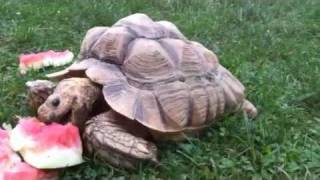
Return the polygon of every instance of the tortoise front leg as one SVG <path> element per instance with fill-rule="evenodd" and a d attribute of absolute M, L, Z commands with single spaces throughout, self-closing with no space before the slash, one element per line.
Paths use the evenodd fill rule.
<path fill-rule="evenodd" d="M 144 131 L 137 125 L 139 124 L 134 125 L 135 122 L 119 114 L 112 110 L 101 114 L 94 117 L 86 123 L 86 126 L 83 134 L 84 144 L 88 153 L 108 162 L 113 165 L 126 168 L 135 169 L 137 161 L 146 160 L 151 161 L 157 163 L 157 147 L 153 143 L 146 140 L 139 135 L 135 134 Z"/>

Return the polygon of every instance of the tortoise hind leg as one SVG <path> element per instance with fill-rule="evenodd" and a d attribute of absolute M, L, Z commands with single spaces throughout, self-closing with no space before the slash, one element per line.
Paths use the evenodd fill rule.
<path fill-rule="evenodd" d="M 117 113 L 112 110 L 98 115 L 87 122 L 83 135 L 85 146 L 89 154 L 93 155 L 101 159 L 106 161 L 115 166 L 133 169 L 136 167 L 136 163 L 140 161 L 145 160 L 151 161 L 157 163 L 157 148 L 153 143 L 148 141 L 141 137 L 142 135 L 138 135 L 130 133 L 130 128 L 135 128 L 131 123 L 135 121 L 127 119 L 121 115 Z M 141 132 L 141 128 L 133 131 L 136 132 Z M 130 126 L 127 125 L 128 121 Z"/>
<path fill-rule="evenodd" d="M 258 112 L 256 108 L 249 100 L 245 99 L 242 104 L 241 109 L 241 110 L 247 114 L 249 118 L 255 118 L 257 116 Z"/>

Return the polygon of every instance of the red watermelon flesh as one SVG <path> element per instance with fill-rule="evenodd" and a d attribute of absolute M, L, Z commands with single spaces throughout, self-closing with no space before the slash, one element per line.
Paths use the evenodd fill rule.
<path fill-rule="evenodd" d="M 50 171 L 40 170 L 33 167 L 28 164 L 23 162 L 20 162 L 16 164 L 11 168 L 7 170 L 3 173 L 3 180 L 39 180 L 56 179 L 58 175 L 57 171 Z"/>
<path fill-rule="evenodd" d="M 36 168 L 45 169 L 59 168 L 71 166 L 79 164 L 83 162 L 82 155 L 82 145 L 78 128 L 70 123 L 65 125 L 54 123 L 47 125 L 39 121 L 38 119 L 30 117 L 20 119 L 18 125 L 11 131 L 10 136 L 10 144 L 12 148 L 20 153 L 25 161 Z"/>
<path fill-rule="evenodd" d="M 0 129 L 0 180 L 41 180 L 48 177 L 52 177 L 57 176 L 56 172 L 49 172 L 41 170 L 34 168 L 27 164 L 21 161 L 21 158 L 10 148 L 9 143 L 9 134 L 7 131 Z"/>
<path fill-rule="evenodd" d="M 36 53 L 26 54 L 21 54 L 19 57 L 19 68 L 21 73 L 24 74 L 29 69 L 40 69 L 40 68 L 52 65 L 53 66 L 59 66 L 64 65 L 72 61 L 74 56 L 72 52 L 68 50 L 66 50 L 62 52 L 57 52 L 52 50 L 48 50 L 50 51 Z"/>
<path fill-rule="evenodd" d="M 23 180 L 21 179 L 35 180 L 39 179 L 39 170 L 36 169 L 27 164 L 22 162 L 19 162 L 15 164 L 10 168 L 3 172 L 3 177 L 2 175 L 3 180 Z"/>
<path fill-rule="evenodd" d="M 17 163 L 22 161 L 21 160 L 20 157 L 10 148 L 9 143 L 9 136 L 7 131 L 0 129 L 0 177 L 4 170 L 5 170 L 13 166 Z"/>

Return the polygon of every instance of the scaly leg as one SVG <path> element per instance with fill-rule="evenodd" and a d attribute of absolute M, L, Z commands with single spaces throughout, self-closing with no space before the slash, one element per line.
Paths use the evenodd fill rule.
<path fill-rule="evenodd" d="M 145 128 L 141 129 L 142 127 L 134 121 L 127 118 L 117 113 L 112 110 L 98 115 L 87 122 L 83 135 L 85 146 L 89 154 L 93 155 L 114 165 L 119 167 L 123 167 L 133 169 L 138 161 L 145 160 L 151 161 L 157 163 L 157 148 L 153 143 L 148 141 L 141 137 L 142 136 L 141 132 L 148 130 Z M 135 133 L 139 133 L 140 131 L 140 135 Z M 136 125 L 132 124 L 135 123 Z"/>
<path fill-rule="evenodd" d="M 245 99 L 241 107 L 242 111 L 246 113 L 247 114 L 249 118 L 255 118 L 257 116 L 258 112 L 256 108 L 251 102 L 246 99 Z"/>

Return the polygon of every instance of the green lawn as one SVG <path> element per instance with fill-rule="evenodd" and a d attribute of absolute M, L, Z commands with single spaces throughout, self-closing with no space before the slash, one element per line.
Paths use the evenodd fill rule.
<path fill-rule="evenodd" d="M 260 113 L 256 121 L 247 120 L 242 114 L 225 117 L 223 121 L 212 127 L 199 139 L 192 138 L 182 143 L 160 143 L 161 166 L 156 168 L 142 163 L 136 172 L 113 168 L 106 163 L 90 161 L 80 166 L 65 170 L 62 174 L 63 179 L 107 179 L 112 177 L 122 179 L 281 179 L 320 179 L 320 173 L 320 35 L 320 0 L 187 0 L 183 1 L 165 0 L 135 0 L 131 1 L 115 0 L 78 0 L 30 0 L 26 1 L 16 0 L 0 0 L 0 122 L 13 122 L 14 115 L 32 115 L 26 104 L 24 83 L 29 79 L 43 78 L 46 73 L 58 70 L 51 68 L 29 73 L 22 77 L 17 70 L 17 57 L 19 53 L 52 49 L 63 49 L 68 48 L 77 53 L 82 39 L 86 31 L 93 26 L 110 26 L 120 18 L 135 12 L 146 13 L 156 20 L 166 19 L 174 22 L 188 38 L 202 43 L 218 55 L 221 63 L 234 73 L 247 87 L 248 98 L 257 105 Z"/>

